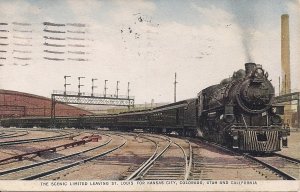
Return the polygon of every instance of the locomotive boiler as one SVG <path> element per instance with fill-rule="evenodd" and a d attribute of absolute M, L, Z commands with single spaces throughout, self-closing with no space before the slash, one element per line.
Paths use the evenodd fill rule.
<path fill-rule="evenodd" d="M 202 136 L 207 139 L 244 151 L 255 152 L 271 152 L 280 150 L 281 146 L 280 140 L 282 140 L 283 146 L 287 146 L 287 137 L 289 133 L 288 125 L 284 125 L 280 116 L 283 114 L 283 106 L 275 106 L 272 104 L 274 96 L 274 89 L 268 77 L 268 73 L 263 70 L 261 65 L 253 63 L 245 63 L 245 70 L 241 70 L 234 72 L 233 76 L 220 82 L 220 84 L 211 86 L 201 91 L 198 95 L 198 121 Z"/>

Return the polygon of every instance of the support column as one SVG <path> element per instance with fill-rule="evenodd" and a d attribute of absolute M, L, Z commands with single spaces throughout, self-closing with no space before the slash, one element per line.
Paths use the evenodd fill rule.
<path fill-rule="evenodd" d="M 51 95 L 51 125 L 49 125 L 53 128 L 57 127 L 56 126 L 56 121 L 55 117 L 56 119 L 55 108 L 56 103 L 55 99 L 55 96 L 53 95 Z"/>
<path fill-rule="evenodd" d="M 300 130 L 300 93 L 298 93 L 297 106 L 297 126 Z"/>

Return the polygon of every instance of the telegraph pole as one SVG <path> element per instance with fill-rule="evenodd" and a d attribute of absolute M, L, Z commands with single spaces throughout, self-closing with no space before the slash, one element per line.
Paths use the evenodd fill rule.
<path fill-rule="evenodd" d="M 174 102 L 176 102 L 176 84 L 179 82 L 176 81 L 177 75 L 175 71 L 175 75 L 174 88 Z"/>
<path fill-rule="evenodd" d="M 66 91 L 67 85 L 72 85 L 67 83 L 67 78 L 71 77 L 72 76 L 65 75 L 64 78 L 65 83 L 64 84 L 64 95 L 66 95 Z"/>
<path fill-rule="evenodd" d="M 92 78 L 92 88 L 91 86 L 92 90 L 91 96 L 94 96 L 94 88 L 97 88 L 97 86 L 94 86 L 94 81 L 99 80 L 95 78 Z"/>
<path fill-rule="evenodd" d="M 128 82 L 127 92 L 128 98 L 129 99 L 131 97 L 129 96 L 130 90 L 130 82 Z M 130 106 L 128 106 L 128 110 L 130 110 Z M 130 102 L 131 101 L 129 101 L 129 102 Z"/>
<path fill-rule="evenodd" d="M 129 89 L 130 83 L 131 82 L 128 82 L 128 86 L 127 90 L 128 98 L 129 100 L 130 87 Z"/>
<path fill-rule="evenodd" d="M 281 94 L 281 90 L 280 83 L 281 85 L 280 79 L 280 75 L 279 77 L 279 97 Z"/>
<path fill-rule="evenodd" d="M 106 97 L 106 93 L 108 88 L 106 87 L 108 80 L 105 80 L 104 91 L 104 97 Z"/>
<path fill-rule="evenodd" d="M 80 83 L 80 79 L 84 79 L 86 77 L 78 77 L 79 84 L 78 85 L 78 93 L 79 97 L 81 94 L 80 90 L 81 86 L 85 86 L 81 84 Z"/>
<path fill-rule="evenodd" d="M 116 92 L 116 98 L 118 98 L 118 90 L 119 92 L 118 84 L 119 86 L 119 81 L 117 81 Z"/>

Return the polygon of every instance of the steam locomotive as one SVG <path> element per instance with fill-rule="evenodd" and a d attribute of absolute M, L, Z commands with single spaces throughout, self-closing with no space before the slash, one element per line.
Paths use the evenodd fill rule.
<path fill-rule="evenodd" d="M 284 112 L 283 106 L 277 106 L 273 105 L 274 89 L 271 83 L 268 79 L 268 73 L 263 70 L 261 65 L 253 63 L 245 63 L 245 70 L 241 69 L 233 73 L 232 77 L 222 80 L 219 84 L 208 87 L 197 94 L 197 97 L 146 110 L 132 111 L 123 113 L 99 116 L 65 117 L 57 117 L 54 124 L 58 127 L 67 127 L 88 128 L 93 129 L 101 127 L 105 127 L 111 130 L 133 131 L 136 129 L 156 133 L 177 134 L 185 136 L 200 136 L 204 138 L 232 148 L 247 152 L 264 153 L 278 151 L 283 147 L 287 147 L 287 137 L 289 134 L 289 127 L 283 123 L 281 116 Z M 50 127 L 52 122 L 50 118 L 46 117 L 41 118 L 33 117 L 32 118 L 26 117 L 27 118 L 4 119 L 0 120 L 1 126 L 7 127 L 11 126 L 22 127 Z"/>
<path fill-rule="evenodd" d="M 232 77 L 224 80 L 219 84 L 211 86 L 201 91 L 198 95 L 198 100 L 199 126 L 202 131 L 203 137 L 217 142 L 243 151 L 256 152 L 271 152 L 281 150 L 280 140 L 285 148 L 287 145 L 287 137 L 289 134 L 289 127 L 283 123 L 281 116 L 284 112 L 284 106 L 276 106 L 272 104 L 274 97 L 274 89 L 271 83 L 268 79 L 268 73 L 263 70 L 261 65 L 253 63 L 245 63 L 245 70 L 240 70 L 234 73 Z"/>

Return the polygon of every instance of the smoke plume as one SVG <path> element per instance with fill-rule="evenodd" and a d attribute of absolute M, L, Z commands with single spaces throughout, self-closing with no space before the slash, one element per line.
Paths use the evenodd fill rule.
<path fill-rule="evenodd" d="M 252 49 L 253 49 L 252 40 L 251 36 L 245 32 L 245 31 L 244 29 L 241 35 L 242 35 L 242 43 L 244 51 L 244 53 L 246 58 L 245 58 L 247 62 L 256 62 L 253 60 Z"/>
<path fill-rule="evenodd" d="M 230 2 L 228 6 L 230 10 L 235 17 L 234 18 L 237 25 L 239 26 L 241 33 L 240 32 L 242 43 L 241 41 L 244 50 L 244 54 L 245 56 L 246 62 L 254 62 L 253 51 L 254 50 L 253 46 L 254 32 L 257 27 L 256 14 L 255 16 L 256 3 L 255 1 L 251 2 L 242 0 L 240 1 L 234 1 Z"/>

